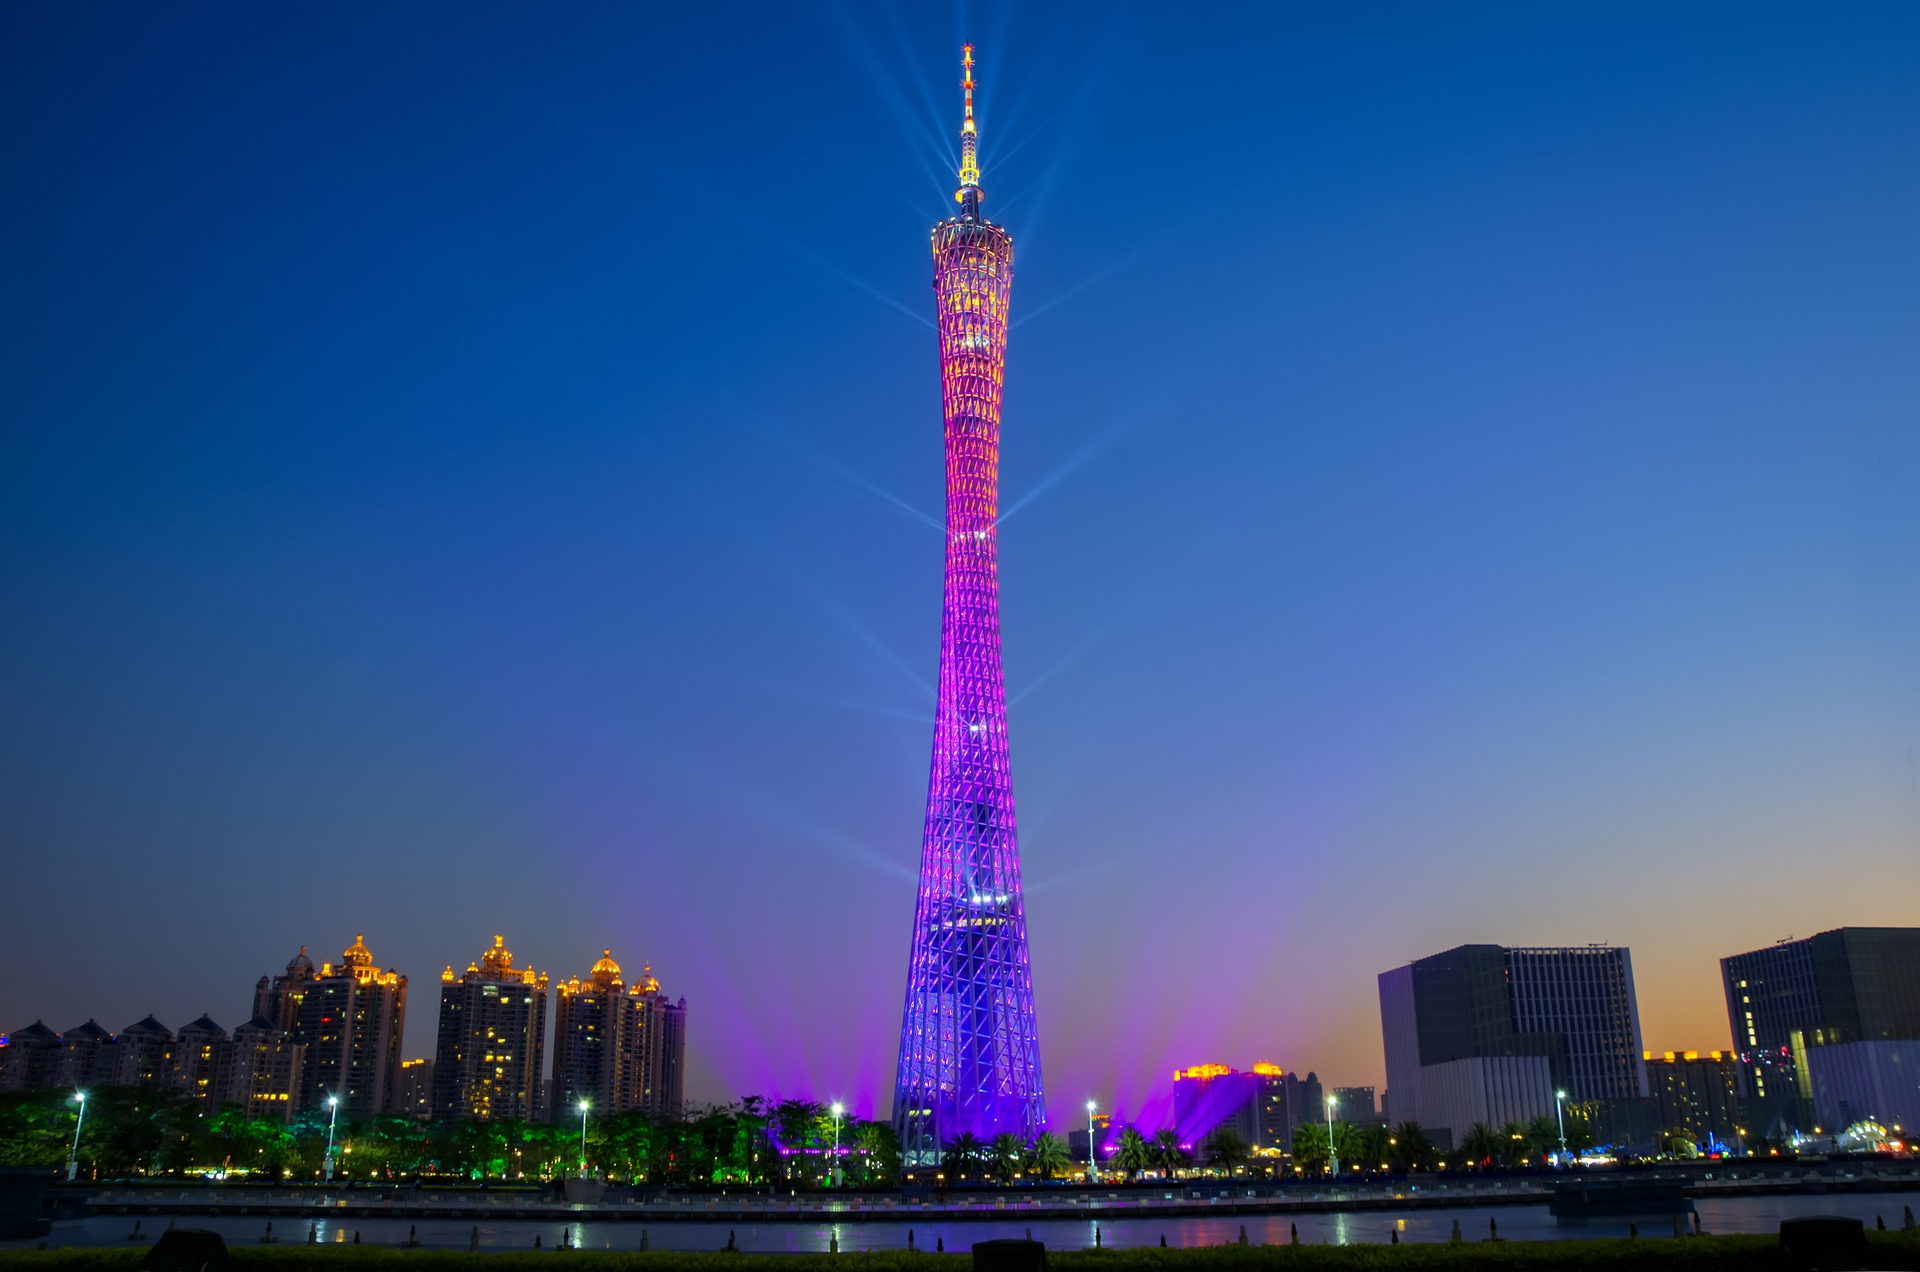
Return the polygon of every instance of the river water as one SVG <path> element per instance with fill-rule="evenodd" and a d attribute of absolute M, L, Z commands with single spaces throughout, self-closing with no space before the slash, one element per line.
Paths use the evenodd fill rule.
<path fill-rule="evenodd" d="M 636 1250 L 644 1233 L 651 1249 L 712 1251 L 724 1248 L 731 1236 L 740 1250 L 755 1252 L 825 1252 L 836 1234 L 842 1251 L 905 1248 L 911 1232 L 918 1249 L 964 1251 L 975 1241 L 1029 1235 L 1058 1250 L 1092 1247 L 1096 1232 L 1107 1247 L 1216 1245 L 1237 1241 L 1243 1224 L 1250 1243 L 1287 1244 L 1296 1226 L 1301 1243 L 1387 1243 L 1396 1231 L 1402 1243 L 1450 1240 L 1455 1222 L 1466 1240 L 1486 1239 L 1496 1223 L 1499 1237 L 1531 1241 L 1629 1235 L 1628 1219 L 1563 1225 L 1540 1205 L 1378 1211 L 1145 1218 L 1108 1217 L 1028 1223 L 989 1219 L 941 1219 L 934 1222 L 882 1220 L 843 1222 L 615 1221 L 499 1220 L 477 1224 L 482 1250 L 552 1248 L 564 1242 L 583 1249 Z M 1890 1229 L 1901 1226 L 1903 1205 L 1920 1205 L 1920 1191 L 1700 1199 L 1694 1203 L 1704 1232 L 1723 1234 L 1776 1232 L 1783 1217 L 1836 1215 L 1860 1218 L 1870 1229 L 1880 1217 Z M 311 1226 L 319 1242 L 399 1245 L 413 1232 L 422 1247 L 468 1249 L 474 1221 L 353 1218 L 314 1221 L 286 1215 L 272 1221 L 275 1238 L 284 1243 L 305 1242 Z M 135 1218 L 115 1215 L 56 1222 L 47 1247 L 129 1245 Z M 179 1216 L 174 1223 L 219 1231 L 231 1245 L 260 1242 L 269 1221 L 259 1216 Z M 1666 1217 L 1637 1220 L 1640 1237 L 1671 1240 L 1672 1220 Z M 165 1217 L 142 1216 L 141 1240 L 152 1240 L 169 1222 Z M 2 1242 L 0 1248 L 30 1248 L 35 1242 Z"/>

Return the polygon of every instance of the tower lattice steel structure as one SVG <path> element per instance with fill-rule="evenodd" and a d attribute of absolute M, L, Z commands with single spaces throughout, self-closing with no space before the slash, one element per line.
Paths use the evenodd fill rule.
<path fill-rule="evenodd" d="M 1028 1138 L 1043 1128 L 1045 1118 L 1010 771 L 997 590 L 998 447 L 1012 257 L 1012 237 L 982 217 L 973 104 L 973 58 L 970 44 L 963 53 L 965 108 L 956 216 L 939 223 L 932 236 L 945 428 L 947 493 L 945 582 L 938 698 L 915 923 L 896 1081 L 894 1117 L 906 1163 L 918 1166 L 936 1161 L 943 1143 L 967 1132 L 986 1140 L 1006 1131 Z"/>

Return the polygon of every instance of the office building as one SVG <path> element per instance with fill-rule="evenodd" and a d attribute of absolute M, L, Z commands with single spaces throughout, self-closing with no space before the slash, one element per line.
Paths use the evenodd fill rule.
<path fill-rule="evenodd" d="M 1744 1125 L 1743 1108 L 1747 1095 L 1746 1072 L 1736 1053 L 1719 1051 L 1644 1053 L 1655 1120 L 1664 1133 L 1685 1135 L 1704 1150 L 1740 1146 Z"/>
<path fill-rule="evenodd" d="M 1451 1147 L 1475 1121 L 1494 1126 L 1556 1113 L 1556 1092 L 1595 1111 L 1601 1135 L 1637 1124 L 1648 1091 L 1629 951 L 1611 946 L 1524 948 L 1469 944 L 1380 974 L 1379 987 L 1388 1084 L 1395 1119 L 1419 1122 L 1436 1144 Z"/>
<path fill-rule="evenodd" d="M 678 1116 L 682 1108 L 681 1075 L 684 1064 L 684 998 L 676 1006 L 661 991 L 648 966 L 631 986 L 623 983 L 621 969 L 607 949 L 587 977 L 558 982 L 552 1083 L 557 1096 L 551 1111 L 555 1121 L 571 1117 L 583 1100 L 598 1114 L 611 1115 L 637 1109 L 656 1117 Z"/>
<path fill-rule="evenodd" d="M 323 963 L 316 971 L 304 951 L 288 964 L 287 974 L 263 989 L 256 986 L 255 1017 L 287 1032 L 304 1050 L 300 1093 L 296 1103 L 300 1109 L 327 1107 L 329 1098 L 339 1097 L 339 1117 L 344 1121 L 364 1121 L 390 1111 L 399 1094 L 399 1073 L 409 979 L 392 969 L 380 970 L 360 934 L 337 963 Z"/>
<path fill-rule="evenodd" d="M 1920 928 L 1841 928 L 1721 959 L 1730 1029 L 1755 1081 L 1755 1121 L 1773 1135 L 1785 1130 L 1843 1127 L 1864 1119 L 1903 1125 L 1920 1124 Z M 1771 1082 L 1771 1093 L 1759 1094 Z"/>
<path fill-rule="evenodd" d="M 1376 1105 L 1375 1088 L 1371 1086 L 1335 1087 L 1333 1091 L 1337 1120 L 1359 1126 L 1382 1124 L 1384 1120 Z"/>
<path fill-rule="evenodd" d="M 549 978 L 530 969 L 517 969 L 502 937 L 496 935 L 493 946 L 458 979 L 450 966 L 443 972 L 437 1046 L 434 1067 L 434 1114 L 438 1119 L 540 1119 Z"/>

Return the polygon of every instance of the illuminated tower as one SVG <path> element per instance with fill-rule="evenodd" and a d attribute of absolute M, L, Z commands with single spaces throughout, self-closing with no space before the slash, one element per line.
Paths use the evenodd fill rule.
<path fill-rule="evenodd" d="M 907 1165 L 930 1164 L 946 1141 L 967 1132 L 986 1140 L 1007 1131 L 1027 1138 L 1043 1128 L 1045 1118 L 1010 772 L 997 591 L 997 465 L 1012 250 L 1010 234 L 982 218 L 973 103 L 973 58 L 970 44 L 964 54 L 966 102 L 956 215 L 938 224 L 932 236 L 944 414 L 947 489 L 945 577 L 938 698 L 916 913 L 895 1090 L 894 1120 Z"/>

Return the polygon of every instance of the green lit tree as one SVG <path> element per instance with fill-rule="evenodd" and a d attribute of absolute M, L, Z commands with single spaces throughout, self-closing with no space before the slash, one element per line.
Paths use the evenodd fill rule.
<path fill-rule="evenodd" d="M 1294 1128 L 1291 1144 L 1291 1151 L 1294 1164 L 1303 1173 L 1318 1174 L 1327 1170 L 1331 1162 L 1330 1144 L 1326 1128 L 1323 1124 L 1316 1122 L 1304 1122 Z"/>
<path fill-rule="evenodd" d="M 1236 1133 L 1227 1127 L 1220 1127 L 1208 1136 L 1202 1147 L 1203 1158 L 1208 1165 L 1231 1174 L 1246 1163 L 1250 1155 L 1249 1145 Z"/>

